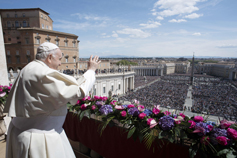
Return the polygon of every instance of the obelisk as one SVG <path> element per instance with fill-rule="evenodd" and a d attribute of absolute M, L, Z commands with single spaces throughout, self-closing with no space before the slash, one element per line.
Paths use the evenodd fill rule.
<path fill-rule="evenodd" d="M 190 81 L 190 85 L 193 85 L 193 81 L 194 69 L 194 55 L 193 53 L 192 64 L 191 74 Z"/>
<path fill-rule="evenodd" d="M 6 56 L 4 43 L 3 34 L 1 18 L 1 14 L 0 16 L 0 85 L 9 85 L 8 74 L 7 69 Z"/>

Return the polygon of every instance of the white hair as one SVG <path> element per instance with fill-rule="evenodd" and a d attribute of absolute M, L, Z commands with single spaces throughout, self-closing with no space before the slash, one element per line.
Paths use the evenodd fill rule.
<path fill-rule="evenodd" d="M 46 51 L 43 50 L 38 48 L 37 50 L 36 59 L 40 60 L 45 61 L 45 60 L 48 56 L 48 55 L 52 54 L 52 55 L 54 58 L 56 53 L 56 49 L 59 49 L 57 48 L 52 50 Z"/>

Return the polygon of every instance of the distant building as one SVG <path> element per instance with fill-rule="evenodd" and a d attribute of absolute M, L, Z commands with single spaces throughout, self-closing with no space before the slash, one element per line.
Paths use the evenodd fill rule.
<path fill-rule="evenodd" d="M 64 56 L 62 60 L 62 64 L 59 69 L 76 69 L 76 62 L 78 61 L 79 53 L 79 41 L 77 40 L 78 36 L 73 34 L 55 31 L 53 29 L 53 20 L 49 17 L 49 13 L 39 8 L 27 8 L 25 9 L 0 9 L 0 12 L 2 20 L 2 24 L 7 63 L 8 70 L 13 69 L 16 73 L 17 69 L 22 69 L 26 64 L 35 59 L 37 48 L 41 43 L 48 41 L 58 45 L 62 52 Z"/>

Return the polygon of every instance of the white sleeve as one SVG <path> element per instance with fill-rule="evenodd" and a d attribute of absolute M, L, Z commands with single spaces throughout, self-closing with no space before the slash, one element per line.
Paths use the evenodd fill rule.
<path fill-rule="evenodd" d="M 83 75 L 86 80 L 80 87 L 84 92 L 85 96 L 87 96 L 92 87 L 94 83 L 96 78 L 95 77 L 95 72 L 92 70 L 87 70 Z"/>

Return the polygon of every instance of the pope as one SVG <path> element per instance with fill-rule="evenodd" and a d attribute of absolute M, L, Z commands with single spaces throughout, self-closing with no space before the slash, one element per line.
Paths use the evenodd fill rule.
<path fill-rule="evenodd" d="M 77 100 L 85 97 L 89 92 L 95 81 L 95 71 L 100 63 L 98 56 L 90 57 L 88 69 L 81 78 L 77 80 L 73 77 L 61 73 L 57 71 L 58 67 L 61 65 L 62 53 L 58 46 L 52 43 L 46 42 L 37 47 L 36 59 L 24 67 L 16 79 L 8 96 L 4 111 L 11 117 L 13 118 L 9 126 L 6 149 L 6 158 L 76 158 L 65 133 L 62 127 L 67 113 L 67 103 L 76 104 Z"/>

